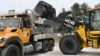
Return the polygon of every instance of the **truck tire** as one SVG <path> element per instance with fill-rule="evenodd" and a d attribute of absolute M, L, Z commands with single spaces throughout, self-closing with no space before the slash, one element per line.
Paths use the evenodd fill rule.
<path fill-rule="evenodd" d="M 74 36 L 70 35 L 63 37 L 60 42 L 59 44 L 60 48 L 60 50 L 61 50 L 63 54 L 67 54 L 72 55 L 77 54 L 80 50 L 81 46 L 79 42 Z"/>
<path fill-rule="evenodd" d="M 1 51 L 1 56 L 21 56 L 19 48 L 15 45 L 9 45 Z"/>
<path fill-rule="evenodd" d="M 49 44 L 48 47 L 48 51 L 53 51 L 54 45 L 54 41 L 53 40 L 49 40 L 48 43 Z"/>
<path fill-rule="evenodd" d="M 41 52 L 44 53 L 48 51 L 48 42 L 49 41 L 46 40 L 42 41 L 42 48 Z"/>

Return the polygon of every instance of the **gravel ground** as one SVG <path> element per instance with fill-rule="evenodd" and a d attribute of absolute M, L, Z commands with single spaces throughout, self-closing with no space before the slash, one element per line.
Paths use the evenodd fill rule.
<path fill-rule="evenodd" d="M 29 54 L 24 56 L 72 56 L 72 55 L 65 55 L 61 53 L 60 49 L 59 49 L 59 46 L 57 42 L 55 46 L 53 51 L 47 52 L 47 53 L 35 53 L 35 54 Z M 81 52 L 76 55 L 75 56 L 100 56 L 100 49 L 84 48 Z M 74 56 L 74 55 L 73 56 Z"/>

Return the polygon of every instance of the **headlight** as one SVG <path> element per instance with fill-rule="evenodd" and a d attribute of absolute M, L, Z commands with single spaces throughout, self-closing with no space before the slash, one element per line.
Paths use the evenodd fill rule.
<path fill-rule="evenodd" d="M 1 43 L 7 39 L 5 38 L 0 38 L 0 43 Z"/>

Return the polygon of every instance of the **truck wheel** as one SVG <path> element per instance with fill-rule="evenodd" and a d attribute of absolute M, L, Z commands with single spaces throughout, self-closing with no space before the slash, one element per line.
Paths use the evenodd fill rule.
<path fill-rule="evenodd" d="M 53 40 L 49 40 L 48 43 L 48 51 L 53 51 L 54 45 L 54 41 Z"/>
<path fill-rule="evenodd" d="M 41 52 L 44 53 L 48 51 L 48 41 L 44 40 L 43 42 L 42 40 L 42 48 Z"/>
<path fill-rule="evenodd" d="M 79 42 L 74 36 L 69 35 L 64 37 L 63 37 L 60 42 L 59 47 L 60 45 L 60 51 L 61 49 L 62 53 L 72 55 L 77 54 L 80 50 L 81 46 Z"/>
<path fill-rule="evenodd" d="M 21 56 L 19 48 L 15 45 L 10 45 L 8 46 L 1 51 L 1 56 Z"/>

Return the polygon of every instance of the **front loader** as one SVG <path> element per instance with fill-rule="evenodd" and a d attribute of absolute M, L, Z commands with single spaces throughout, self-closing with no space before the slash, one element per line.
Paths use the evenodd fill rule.
<path fill-rule="evenodd" d="M 73 33 L 73 34 L 70 34 L 63 37 L 62 37 L 62 39 L 60 40 L 59 46 L 61 51 L 62 51 L 62 53 L 72 55 L 79 53 L 83 48 L 90 47 L 97 49 L 100 48 L 100 7 L 94 8 L 93 9 L 90 9 L 88 10 L 88 14 L 86 19 L 84 18 L 83 21 L 74 21 L 71 23 L 71 21 L 69 23 L 71 23 L 70 25 L 71 26 L 70 29 L 72 29 L 71 32 L 68 33 Z M 68 24 L 65 24 L 68 27 Z M 67 21 L 65 20 L 66 23 L 68 20 Z M 75 24 L 72 24 L 74 22 Z M 72 28 L 72 27 L 74 27 Z"/>

